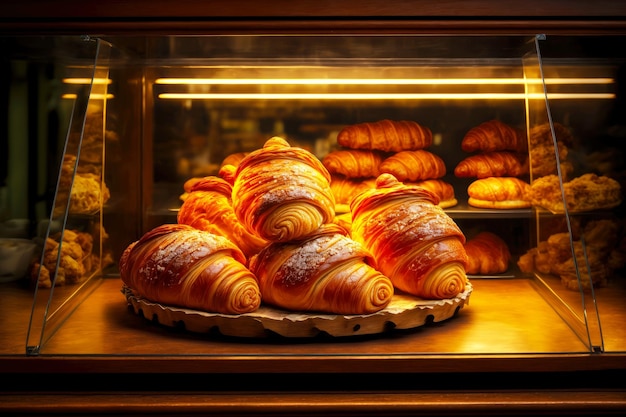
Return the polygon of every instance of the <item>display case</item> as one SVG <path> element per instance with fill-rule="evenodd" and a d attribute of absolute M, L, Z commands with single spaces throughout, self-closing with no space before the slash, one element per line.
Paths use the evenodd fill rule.
<path fill-rule="evenodd" d="M 470 391 L 475 385 L 461 382 L 465 378 L 483 378 L 479 392 L 503 388 L 484 379 L 486 375 L 532 375 L 533 383 L 507 381 L 508 387 L 526 392 L 541 388 L 593 387 L 607 402 L 582 404 L 583 410 L 607 413 L 624 411 L 623 383 L 614 382 L 625 369 L 626 224 L 624 218 L 626 115 L 623 93 L 626 37 L 622 34 L 525 34 L 297 33 L 124 34 L 103 32 L 97 35 L 56 34 L 3 36 L 5 148 L 1 215 L 3 238 L 30 240 L 38 245 L 25 270 L 0 283 L 0 311 L 3 317 L 1 359 L 6 375 L 29 374 L 37 378 L 35 389 L 46 392 L 47 377 L 70 372 L 96 390 L 109 391 L 95 379 L 103 373 L 141 379 L 140 387 L 121 381 L 120 390 L 194 391 L 192 382 L 162 386 L 151 377 L 205 374 L 218 379 L 202 389 L 249 399 L 249 413 L 278 411 L 254 395 L 264 390 L 287 402 L 307 393 L 296 405 L 321 414 L 311 393 L 343 391 L 346 384 L 357 394 L 346 400 L 350 410 L 329 404 L 335 414 L 358 413 L 377 403 L 385 414 L 405 400 L 405 408 L 394 413 L 429 410 L 413 396 L 423 391 Z M 413 121 L 431 134 L 431 143 L 418 148 L 442 162 L 445 171 L 427 176 L 425 167 L 401 179 L 402 171 L 388 171 L 411 188 L 433 179 L 451 186 L 453 199 L 437 198 L 433 203 L 462 233 L 465 246 L 484 232 L 497 237 L 507 251 L 502 270 L 467 270 L 467 287 L 452 297 L 434 300 L 415 296 L 370 315 L 285 310 L 262 302 L 263 312 L 226 314 L 157 302 L 132 291 L 121 278 L 121 260 L 128 246 L 162 225 L 175 224 L 196 179 L 223 177 L 226 158 L 260 151 L 270 138 L 281 137 L 292 147 L 314 156 L 337 182 L 344 172 L 325 163 L 326 157 L 349 147 L 338 140 L 344 129 L 384 121 Z M 523 184 L 522 196 L 501 199 L 496 195 L 481 204 L 471 188 L 480 180 L 496 178 Z M 437 400 L 454 408 L 450 413 L 469 414 L 490 410 L 489 399 L 472 397 L 470 411 L 449 398 Z M 536 401 L 549 412 L 570 412 L 578 406 L 570 395 Z M 239 379 L 279 375 L 290 382 L 274 382 L 264 389 Z M 354 183 L 371 185 L 381 171 L 379 162 L 374 173 L 354 175 Z M 494 138 L 506 133 L 520 139 L 516 145 L 497 147 Z M 214 396 L 216 403 L 203 402 L 201 409 L 234 413 Z M 350 202 L 336 197 L 335 215 L 350 213 Z M 472 149 L 466 142 L 471 133 L 484 135 L 483 144 Z M 29 225 L 15 236 L 12 228 L 17 218 L 26 218 Z M 497 153 L 520 166 L 492 165 Z M 429 379 L 430 383 L 397 384 L 405 377 Z M 296 389 L 290 383 L 302 374 L 308 381 Z M 382 162 L 405 150 L 382 151 Z M 149 409 L 124 396 L 138 413 Z M 101 400 L 98 412 L 118 410 Z M 82 382 L 74 382 L 62 390 L 83 390 Z M 365 392 L 385 397 L 379 403 Z M 597 378 L 588 387 L 582 379 Z"/>

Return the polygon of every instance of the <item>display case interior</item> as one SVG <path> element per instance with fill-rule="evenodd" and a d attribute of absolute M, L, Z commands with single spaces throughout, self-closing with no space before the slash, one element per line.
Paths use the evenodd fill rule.
<path fill-rule="evenodd" d="M 37 86 L 43 97 L 30 96 L 21 116 L 41 121 L 30 129 L 25 164 L 13 164 L 19 117 L 8 117 L 7 200 L 15 203 L 2 214 L 8 220 L 19 208 L 16 190 L 28 171 L 27 213 L 31 226 L 27 234 L 41 246 L 23 279 L 2 285 L 12 313 L 27 325 L 26 354 L 169 355 L 364 355 L 370 357 L 416 355 L 520 355 L 626 351 L 626 335 L 621 324 L 626 316 L 624 270 L 626 240 L 621 188 L 624 180 L 625 107 L 623 37 L 433 36 L 311 36 L 162 36 L 7 39 L 11 83 L 5 94 L 14 101 L 20 85 Z M 270 313 L 232 315 L 174 306 L 135 296 L 120 279 L 120 261 L 127 247 L 161 225 L 179 223 L 179 213 L 197 179 L 221 176 L 228 157 L 255 153 L 274 137 L 284 138 L 290 146 L 317 157 L 337 184 L 344 177 L 371 190 L 378 174 L 389 173 L 405 184 L 446 183 L 454 193 L 433 202 L 462 232 L 465 246 L 485 232 L 505 246 L 504 268 L 467 269 L 468 286 L 453 298 L 399 307 L 409 315 L 386 311 L 369 315 L 328 314 L 272 309 Z M 347 127 L 411 121 L 427 131 L 431 141 L 417 149 L 375 149 L 380 159 L 369 172 L 352 174 L 347 160 L 332 166 L 327 157 L 350 148 L 338 139 Z M 443 166 L 443 170 L 432 169 L 418 158 L 401 167 L 383 163 L 405 151 L 422 153 Z M 495 179 L 496 187 L 509 180 L 524 191 L 520 196 L 498 197 L 511 188 L 474 194 L 472 187 Z M 335 195 L 335 215 L 350 214 L 350 201 Z M 509 137 L 508 145 L 497 146 L 490 131 Z M 466 138 L 474 133 L 479 143 L 472 148 Z M 494 165 L 493 158 L 508 158 Z M 25 82 L 17 71 L 29 75 Z M 23 338 L 11 346 L 23 346 Z"/>

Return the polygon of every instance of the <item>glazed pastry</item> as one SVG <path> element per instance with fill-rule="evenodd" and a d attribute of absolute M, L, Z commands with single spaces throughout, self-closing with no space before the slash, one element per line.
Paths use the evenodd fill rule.
<path fill-rule="evenodd" d="M 368 122 L 347 126 L 338 133 L 337 140 L 338 144 L 346 148 L 378 150 L 388 152 L 399 152 L 405 150 L 414 150 L 426 148 L 432 145 L 432 132 L 427 128 L 413 121 L 404 121 L 383 120 L 375 122 Z"/>
<path fill-rule="evenodd" d="M 380 166 L 380 172 L 390 174 L 400 181 L 415 181 L 440 178 L 446 175 L 446 167 L 444 162 L 441 157 L 431 152 L 424 150 L 418 150 L 414 151 L 405 151 L 399 152 L 385 159 Z"/>
<path fill-rule="evenodd" d="M 315 232 L 321 225 L 332 222 L 335 216 L 335 200 L 330 185 L 331 176 L 318 158 L 305 149 L 290 146 L 287 141 L 279 137 L 273 137 L 267 141 L 263 147 L 252 152 L 241 161 L 233 176 L 232 204 L 236 215 L 239 220 L 250 233 L 268 241 L 288 241 L 305 238 Z"/>
<path fill-rule="evenodd" d="M 477 151 L 488 152 L 508 150 L 522 153 L 526 153 L 528 149 L 527 139 L 523 132 L 497 120 L 490 120 L 472 128 L 465 135 L 461 142 L 461 147 L 464 152 L 473 152 Z"/>
<path fill-rule="evenodd" d="M 483 275 L 503 273 L 507 271 L 511 256 L 508 246 L 504 240 L 492 232 L 482 231 L 465 243 L 465 248 L 468 258 L 468 263 L 466 269 L 466 274 L 478 274 Z"/>
<path fill-rule="evenodd" d="M 267 245 L 268 241 L 248 232 L 235 215 L 231 200 L 232 189 L 231 185 L 221 178 L 213 176 L 208 176 L 194 183 L 189 189 L 188 196 L 182 205 L 178 213 L 177 220 L 178 224 L 187 224 L 197 229 L 213 233 L 227 238 L 240 248 L 248 258 Z"/>
<path fill-rule="evenodd" d="M 439 198 L 425 188 L 403 184 L 390 174 L 381 174 L 377 179 L 376 188 L 360 194 L 352 201 L 352 238 L 361 244 L 374 255 L 380 271 L 391 279 L 395 287 L 403 292 L 427 299 L 446 299 L 454 297 L 465 290 L 467 278 L 465 272 L 467 257 L 464 247 L 465 237 L 454 221 L 437 204 Z"/>
<path fill-rule="evenodd" d="M 437 196 L 439 199 L 438 205 L 442 208 L 448 208 L 457 205 L 458 203 L 453 186 L 449 183 L 441 179 L 430 179 L 426 180 L 410 183 L 405 182 L 405 184 L 419 186 L 427 189 Z"/>
<path fill-rule="evenodd" d="M 468 200 L 468 204 L 474 207 L 496 209 L 514 209 L 531 207 L 529 192 L 530 192 L 530 185 L 521 179 L 514 177 L 489 177 L 476 180 L 469 185 L 467 191 L 469 196 Z"/>
<path fill-rule="evenodd" d="M 250 269 L 258 278 L 264 302 L 279 308 L 291 311 L 308 311 L 337 314 L 370 314 L 385 308 L 391 300 L 394 290 L 391 280 L 377 270 L 372 255 L 359 244 L 348 237 L 346 231 L 336 224 L 325 225 L 314 235 L 304 240 L 295 242 L 274 242 L 251 259 Z"/>
<path fill-rule="evenodd" d="M 386 155 L 379 151 L 351 149 L 342 149 L 333 151 L 326 155 L 321 161 L 331 174 L 340 174 L 348 178 L 360 178 L 377 177 L 379 173 L 379 167 Z"/>
<path fill-rule="evenodd" d="M 124 250 L 119 262 L 120 275 L 123 282 L 135 294 L 151 301 L 170 306 L 175 306 L 215 313 L 232 314 L 241 314 L 254 311 L 260 306 L 261 294 L 255 277 L 244 265 L 246 260 L 242 251 L 226 238 L 185 225 L 175 224 L 166 224 L 157 227 L 143 235 L 139 240 L 132 243 Z"/>
<path fill-rule="evenodd" d="M 462 178 L 467 178 L 471 177 L 480 178 L 509 176 L 514 177 L 520 176 L 529 173 L 527 159 L 529 158 L 525 155 L 510 151 L 493 151 L 472 155 L 467 157 L 458 163 L 454 171 L 455 176 Z"/>

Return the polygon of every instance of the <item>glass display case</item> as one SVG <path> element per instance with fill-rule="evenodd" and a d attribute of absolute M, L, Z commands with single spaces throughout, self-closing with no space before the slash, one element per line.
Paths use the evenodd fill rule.
<path fill-rule="evenodd" d="M 45 357 L 87 362 L 86 372 L 149 372 L 156 363 L 164 373 L 397 373 L 506 372 L 623 369 L 626 340 L 623 321 L 626 316 L 626 228 L 623 199 L 625 170 L 626 112 L 624 97 L 625 36 L 318 35 L 140 35 L 1 37 L 4 48 L 4 134 L 2 201 L 3 246 L 9 247 L 16 219 L 29 220 L 18 238 L 38 244 L 25 269 L 1 284 L 3 328 L 3 355 L 27 364 Z M 131 293 L 120 277 L 120 261 L 127 247 L 161 225 L 174 224 L 195 179 L 222 176 L 226 158 L 260 151 L 270 138 L 279 137 L 323 163 L 328 155 L 347 148 L 338 139 L 344 128 L 383 121 L 413 121 L 430 132 L 433 142 L 423 148 L 443 162 L 446 171 L 432 176 L 399 179 L 408 185 L 432 179 L 451 185 L 454 201 L 444 206 L 442 197 L 433 203 L 461 230 L 466 245 L 484 232 L 497 237 L 506 249 L 505 269 L 467 271 L 468 287 L 453 298 L 411 305 L 408 323 L 395 311 L 357 316 L 272 310 L 273 315 L 223 314 L 150 302 Z M 501 198 L 510 188 L 488 191 L 487 206 L 470 190 L 479 179 L 511 179 L 522 184 L 523 194 Z M 484 144 L 471 149 L 465 139 L 483 128 Z M 505 132 L 521 139 L 514 147 L 494 144 Z M 371 185 L 381 171 L 356 177 L 356 183 Z M 512 158 L 513 168 L 491 161 L 495 154 Z M 479 166 L 463 174 L 463 164 Z M 401 152 L 385 151 L 383 160 Z M 350 215 L 350 200 L 342 207 Z"/>

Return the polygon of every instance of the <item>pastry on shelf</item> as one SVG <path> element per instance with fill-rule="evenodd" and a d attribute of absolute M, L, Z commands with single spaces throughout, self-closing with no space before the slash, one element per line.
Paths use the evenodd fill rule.
<path fill-rule="evenodd" d="M 486 231 L 483 231 L 466 241 L 465 248 L 468 258 L 468 263 L 466 269 L 466 274 L 479 275 L 500 274 L 506 272 L 509 266 L 511 255 L 508 245 L 502 238 L 494 233 Z"/>
<path fill-rule="evenodd" d="M 359 242 L 374 255 L 380 271 L 391 279 L 395 287 L 403 292 L 426 299 L 446 299 L 454 297 L 465 290 L 467 279 L 465 269 L 467 262 L 467 257 L 464 247 L 465 237 L 459 227 L 438 205 L 438 197 L 423 187 L 405 185 L 389 174 L 381 174 L 377 179 L 375 188 L 359 194 L 352 202 L 352 238 Z"/>
<path fill-rule="evenodd" d="M 244 253 L 229 239 L 182 224 L 164 224 L 153 229 L 131 244 L 123 252 L 119 261 L 120 276 L 123 282 L 135 295 L 160 304 L 193 309 L 212 313 L 233 314 L 249 313 L 257 310 L 261 302 L 261 295 L 256 278 L 245 265 L 246 261 Z"/>
<path fill-rule="evenodd" d="M 289 311 L 329 313 L 334 314 L 370 314 L 381 310 L 389 304 L 394 293 L 394 288 L 391 280 L 376 269 L 375 259 L 362 245 L 349 238 L 346 231 L 336 224 L 328 224 L 321 227 L 317 233 L 302 240 L 287 242 L 273 242 L 250 260 L 250 270 L 257 276 L 264 303 Z"/>
<path fill-rule="evenodd" d="M 512 151 L 526 153 L 528 149 L 528 144 L 527 139 L 523 131 L 500 121 L 494 119 L 482 123 L 472 128 L 466 133 L 461 142 L 461 149 L 466 152 L 475 152 Z"/>
<path fill-rule="evenodd" d="M 531 207 L 531 203 L 529 193 L 530 189 L 530 185 L 521 179 L 514 177 L 488 177 L 473 181 L 468 187 L 467 191 L 469 196 L 468 200 L 468 204 L 473 207 L 493 209 L 514 209 L 527 208 Z"/>
<path fill-rule="evenodd" d="M 330 186 L 334 196 L 336 204 L 336 213 L 345 213 L 349 211 L 349 204 L 356 195 L 375 186 L 375 178 L 359 179 L 353 179 L 337 174 L 331 174 L 331 179 Z"/>
<path fill-rule="evenodd" d="M 415 182 L 405 182 L 405 184 L 419 186 L 427 189 L 437 196 L 439 199 L 438 205 L 442 208 L 447 208 L 452 207 L 458 204 L 458 201 L 455 195 L 454 187 L 449 183 L 441 179 L 429 179 Z"/>
<path fill-rule="evenodd" d="M 385 153 L 379 151 L 356 149 L 339 149 L 328 153 L 322 160 L 322 162 L 330 174 L 339 174 L 349 178 L 357 179 L 360 178 L 374 178 L 378 176 L 380 172 L 380 165 L 386 157 Z"/>
<path fill-rule="evenodd" d="M 383 161 L 380 166 L 380 172 L 392 175 L 400 181 L 416 181 L 441 178 L 446 175 L 446 168 L 445 161 L 435 153 L 422 149 L 413 151 L 404 151 L 396 153 L 390 156 Z"/>
<path fill-rule="evenodd" d="M 541 207 L 553 213 L 562 213 L 566 210 L 563 201 L 563 194 L 565 198 L 565 203 L 569 212 L 580 212 L 614 208 L 620 205 L 622 201 L 621 185 L 615 180 L 606 176 L 599 176 L 593 173 L 588 173 L 562 183 L 563 191 L 561 193 L 561 183 L 557 175 L 549 175 L 538 178 L 531 183 L 529 196 L 533 205 Z"/>
<path fill-rule="evenodd" d="M 563 125 L 555 122 L 553 125 L 556 138 L 556 152 L 555 149 L 555 142 L 552 135 L 552 130 L 549 123 L 540 124 L 532 128 L 529 135 L 530 149 L 529 148 L 530 167 L 533 177 L 536 178 L 548 175 L 557 175 L 557 157 L 560 164 L 562 177 L 566 179 L 570 178 L 574 170 L 573 165 L 567 160 L 572 140 L 572 135 L 569 129 Z"/>
<path fill-rule="evenodd" d="M 455 176 L 461 178 L 470 178 L 505 177 L 507 176 L 516 177 L 528 174 L 528 159 L 527 155 L 511 151 L 495 151 L 476 154 L 467 157 L 458 163 L 454 170 Z"/>
<path fill-rule="evenodd" d="M 432 133 L 430 129 L 415 122 L 402 120 L 398 121 L 385 119 L 378 121 L 361 123 L 347 126 L 340 130 L 337 137 L 337 143 L 341 146 L 346 148 L 378 150 L 386 152 L 398 152 L 406 150 L 414 150 L 427 148 L 432 145 Z"/>

